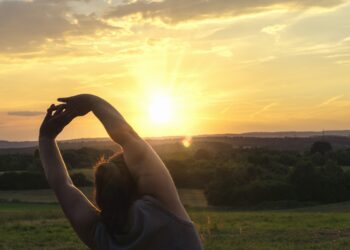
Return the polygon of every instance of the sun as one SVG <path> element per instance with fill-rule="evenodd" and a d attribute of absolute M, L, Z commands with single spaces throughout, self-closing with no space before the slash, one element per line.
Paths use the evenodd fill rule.
<path fill-rule="evenodd" d="M 153 95 L 150 101 L 149 110 L 149 117 L 152 122 L 152 123 L 159 124 L 165 124 L 171 122 L 174 116 L 174 104 L 172 99 L 171 96 L 165 93 L 158 93 Z"/>

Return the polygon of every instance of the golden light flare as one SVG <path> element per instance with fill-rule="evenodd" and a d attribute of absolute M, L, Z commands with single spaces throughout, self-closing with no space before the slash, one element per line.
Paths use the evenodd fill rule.
<path fill-rule="evenodd" d="M 149 115 L 151 122 L 155 123 L 160 124 L 168 123 L 172 121 L 174 114 L 174 106 L 172 98 L 168 95 L 164 93 L 158 93 L 153 95 L 149 106 Z"/>
<path fill-rule="evenodd" d="M 139 110 L 138 117 L 134 116 L 134 123 L 140 130 L 143 135 L 161 136 L 164 135 L 185 135 L 193 133 L 193 114 L 195 111 L 196 97 L 195 95 L 198 91 L 198 86 L 194 78 L 193 74 L 190 74 L 184 69 L 185 65 L 183 64 L 184 48 L 179 48 L 175 54 L 173 50 L 173 41 L 161 40 L 145 46 L 142 55 L 136 56 L 133 64 L 129 66 L 129 73 L 134 79 L 135 84 L 133 94 L 138 97 L 131 105 L 135 107 L 135 110 Z"/>
<path fill-rule="evenodd" d="M 189 148 L 192 144 L 192 137 L 188 136 L 186 137 L 182 140 L 182 145 L 187 148 Z"/>

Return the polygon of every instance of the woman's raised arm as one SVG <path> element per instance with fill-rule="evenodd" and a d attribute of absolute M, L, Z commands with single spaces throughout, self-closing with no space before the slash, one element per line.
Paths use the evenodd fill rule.
<path fill-rule="evenodd" d="M 66 110 L 64 105 L 54 106 L 56 105 L 51 105 L 47 112 L 47 114 L 40 128 L 39 143 L 40 156 L 46 177 L 50 186 L 53 190 L 66 216 L 79 237 L 85 244 L 91 248 L 94 248 L 93 241 L 94 226 L 95 226 L 98 214 L 98 210 L 94 206 L 79 189 L 75 187 L 70 177 L 55 139 L 57 136 L 77 115 L 74 111 Z"/>
<path fill-rule="evenodd" d="M 132 175 L 137 181 L 139 193 L 153 196 L 159 200 L 167 209 L 184 219 L 189 220 L 189 217 L 181 202 L 174 183 L 168 170 L 161 159 L 148 143 L 142 139 L 126 121 L 122 115 L 110 104 L 106 101 L 98 97 L 90 95 L 79 95 L 74 97 L 64 98 L 60 98 L 59 101 L 65 102 L 68 107 L 75 108 L 83 114 L 90 109 L 101 122 L 112 139 L 122 147 L 125 161 Z"/>

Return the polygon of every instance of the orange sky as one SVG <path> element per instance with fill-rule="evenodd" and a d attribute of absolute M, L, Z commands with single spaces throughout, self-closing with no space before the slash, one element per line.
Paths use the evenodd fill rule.
<path fill-rule="evenodd" d="M 44 111 L 57 97 L 86 93 L 92 93 L 105 98 L 117 107 L 142 136 L 185 135 L 213 133 L 235 133 L 251 131 L 315 130 L 350 129 L 350 17 L 350 2 L 338 0 L 326 1 L 298 1 L 288 0 L 272 1 L 180 0 L 146 1 L 100 1 L 38 0 L 26 1 L 0 0 L 0 140 L 36 140 Z M 107 136 L 93 115 L 75 120 L 60 137 L 59 139 Z"/>

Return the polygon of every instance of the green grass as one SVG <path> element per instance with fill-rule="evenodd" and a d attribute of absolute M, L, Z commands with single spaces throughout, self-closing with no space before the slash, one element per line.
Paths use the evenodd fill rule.
<path fill-rule="evenodd" d="M 206 249 L 305 249 L 350 249 L 350 214 L 329 212 L 301 212 L 295 211 L 263 212 L 244 212 L 222 211 L 195 211 L 191 213 L 192 218 L 198 225 L 200 231 L 205 243 Z"/>
<path fill-rule="evenodd" d="M 16 202 L 23 202 L 46 203 L 57 203 L 57 200 L 52 190 L 48 189 L 49 190 L 32 190 L 4 191 L 0 191 L 0 201 L 11 202 L 15 201 Z M 179 194 L 182 201 L 186 206 L 195 207 L 207 207 L 207 203 L 206 199 L 202 190 L 194 189 L 179 189 Z M 92 187 L 84 187 L 79 189 L 92 201 Z"/>
<path fill-rule="evenodd" d="M 63 214 L 57 205 L 33 204 L 6 204 L 0 203 L 0 249 L 82 249 L 86 249 L 80 242 L 74 233 L 66 219 L 64 218 Z"/>
<path fill-rule="evenodd" d="M 84 168 L 80 169 L 73 169 L 69 170 L 69 172 L 70 174 L 81 173 L 85 175 L 87 179 L 90 179 L 88 180 L 92 181 L 94 180 L 93 169 L 91 168 Z"/>
<path fill-rule="evenodd" d="M 190 216 L 195 223 L 203 240 L 206 249 L 210 250 L 231 249 L 330 249 L 350 249 L 350 214 L 345 211 L 350 211 L 350 203 L 336 205 L 315 207 L 308 209 L 303 209 L 284 211 L 262 211 L 246 212 L 201 208 L 195 208 L 189 209 Z M 74 233 L 57 204 L 40 204 L 0 203 L 0 249 L 86 249 Z"/>
<path fill-rule="evenodd" d="M 340 167 L 344 170 L 343 171 L 347 172 L 350 171 L 350 166 L 342 166 Z"/>

